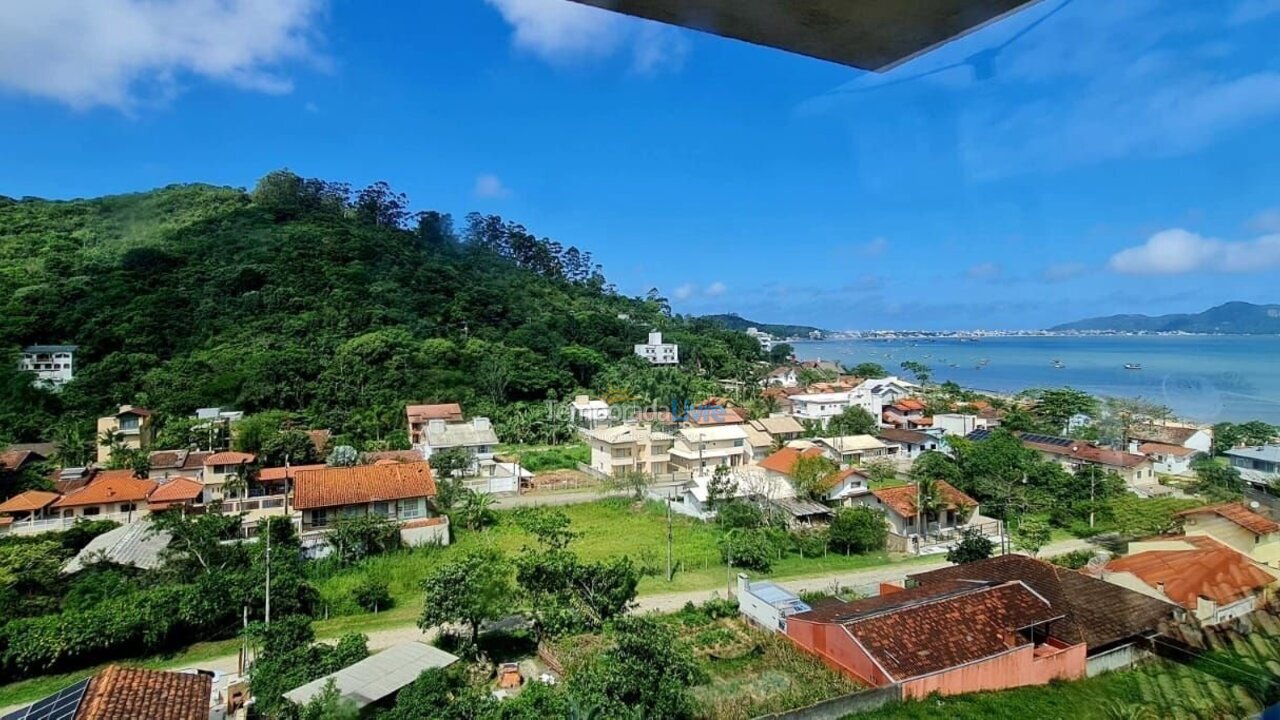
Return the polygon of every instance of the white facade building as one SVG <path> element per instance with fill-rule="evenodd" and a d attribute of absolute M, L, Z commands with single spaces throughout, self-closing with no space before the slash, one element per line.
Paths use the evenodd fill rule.
<path fill-rule="evenodd" d="M 72 345 L 35 345 L 24 348 L 19 363 L 20 370 L 33 372 L 36 376 L 35 385 L 57 389 L 74 378 L 74 355 L 79 346 Z"/>
<path fill-rule="evenodd" d="M 750 327 L 744 332 L 748 335 L 756 339 L 761 347 L 761 350 L 767 353 L 771 351 L 774 345 L 774 339 L 769 333 L 761 331 L 754 327 Z"/>
<path fill-rule="evenodd" d="M 662 333 L 657 331 L 651 331 L 648 336 L 648 342 L 644 344 L 635 344 L 634 349 L 635 354 L 653 364 L 658 365 L 674 365 L 679 363 L 678 352 L 678 346 L 674 343 L 663 343 Z"/>
<path fill-rule="evenodd" d="M 833 393 L 801 394 L 790 397 L 793 409 L 792 413 L 795 418 L 805 420 L 816 420 L 824 424 L 850 407 L 853 402 L 851 392 L 837 392 Z"/>
<path fill-rule="evenodd" d="M 893 376 L 884 378 L 867 380 L 863 382 L 849 393 L 851 403 L 863 408 L 879 421 L 882 417 L 884 408 L 915 394 L 920 390 L 920 386 Z"/>

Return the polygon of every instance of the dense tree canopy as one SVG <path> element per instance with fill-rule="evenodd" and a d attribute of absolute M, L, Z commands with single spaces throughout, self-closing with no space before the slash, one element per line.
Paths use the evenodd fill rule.
<path fill-rule="evenodd" d="M 714 390 L 717 378 L 748 378 L 764 356 L 753 338 L 709 321 L 673 316 L 663 297 L 625 298 L 607 283 L 590 253 L 537 235 L 497 216 L 469 215 L 457 231 L 449 215 L 410 212 L 407 199 L 380 182 L 361 190 L 280 171 L 266 175 L 252 192 L 201 185 L 172 186 L 151 192 L 68 202 L 0 198 L 0 382 L 0 441 L 49 439 L 65 424 L 91 436 L 91 420 L 121 402 L 146 406 L 164 419 L 184 418 L 197 407 L 228 406 L 252 413 L 271 410 L 289 413 L 292 427 L 327 427 L 361 449 L 401 431 L 405 402 L 457 401 L 500 422 L 504 402 L 566 397 L 579 389 L 614 389 L 661 403 L 701 399 Z M 35 391 L 15 368 L 11 353 L 27 343 L 79 344 L 76 378 L 58 394 Z M 633 357 L 632 348 L 653 327 L 681 346 L 680 370 L 654 368 Z M 282 456 L 292 447 L 261 448 Z"/>

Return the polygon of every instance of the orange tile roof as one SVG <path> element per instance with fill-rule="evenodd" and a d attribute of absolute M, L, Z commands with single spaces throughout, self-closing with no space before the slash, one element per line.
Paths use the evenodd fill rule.
<path fill-rule="evenodd" d="M 688 422 L 696 426 L 712 426 L 717 425 L 740 424 L 747 421 L 741 411 L 735 408 L 728 408 L 721 406 L 706 406 L 691 409 L 687 411 Z"/>
<path fill-rule="evenodd" d="M 759 462 L 759 466 L 778 473 L 789 476 L 796 462 L 802 457 L 815 457 L 823 455 L 822 451 L 816 448 L 811 448 L 802 452 L 790 447 L 784 447 Z"/>
<path fill-rule="evenodd" d="M 255 454 L 231 451 L 224 451 L 215 453 L 205 458 L 204 461 L 205 466 L 228 465 L 236 465 L 255 462 L 256 458 Z"/>
<path fill-rule="evenodd" d="M 300 471 L 295 478 L 294 508 L 301 510 L 421 497 L 435 497 L 436 487 L 428 462 L 389 464 L 345 468 L 330 468 Z"/>
<path fill-rule="evenodd" d="M 1256 594 L 1269 586 L 1280 582 L 1277 578 L 1259 567 L 1242 554 L 1205 537 L 1187 537 L 1197 549 L 1181 550 L 1156 550 L 1141 552 L 1110 561 L 1106 566 L 1109 571 L 1131 573 L 1153 588 L 1163 587 L 1163 594 L 1185 609 L 1196 610 L 1198 597 L 1206 597 L 1222 606 Z"/>
<path fill-rule="evenodd" d="M 903 486 L 874 489 L 870 492 L 886 506 L 902 517 L 913 517 L 916 513 L 917 486 L 913 484 Z M 939 492 L 948 509 L 957 509 L 963 507 L 976 507 L 978 502 L 945 481 L 936 480 Z"/>
<path fill-rule="evenodd" d="M 138 502 L 145 501 L 158 485 L 153 481 L 134 477 L 132 470 L 107 470 L 98 473 L 89 484 L 65 495 L 50 507 L 58 508 L 86 506 L 120 502 Z"/>
<path fill-rule="evenodd" d="M 76 720 L 121 720 L 127 718 L 163 718 L 167 720 L 208 720 L 212 691 L 212 678 L 204 675 L 132 668 L 112 665 L 92 678 L 75 715 Z"/>
<path fill-rule="evenodd" d="M 29 490 L 14 496 L 0 504 L 0 513 L 33 512 L 42 509 L 55 501 L 61 496 L 57 493 L 35 490 Z"/>
<path fill-rule="evenodd" d="M 1195 454 L 1196 450 L 1181 446 L 1155 442 L 1142 443 L 1138 448 L 1139 453 L 1146 455 L 1155 454 L 1163 454 L 1184 457 Z"/>
<path fill-rule="evenodd" d="M 1265 535 L 1280 531 L 1280 524 L 1248 509 L 1241 503 L 1237 502 L 1194 508 L 1177 513 L 1178 516 L 1185 516 L 1203 513 L 1213 513 L 1228 520 L 1257 535 Z"/>
<path fill-rule="evenodd" d="M 410 423 L 423 422 L 434 419 L 442 419 L 448 421 L 459 422 L 463 420 L 463 411 L 458 403 L 446 403 L 444 404 L 409 405 L 406 408 L 406 415 Z"/>
<path fill-rule="evenodd" d="M 328 466 L 322 464 L 314 464 L 300 465 L 285 467 L 279 467 L 263 468 L 259 470 L 257 479 L 261 482 L 279 482 L 296 477 L 297 472 L 304 470 L 311 470 L 322 469 Z"/>
<path fill-rule="evenodd" d="M 200 497 L 203 492 L 203 485 L 195 480 L 184 477 L 176 477 L 160 485 L 148 498 L 149 504 L 162 503 L 171 503 L 192 501 Z"/>
<path fill-rule="evenodd" d="M 924 403 L 919 400 L 912 398 L 904 398 L 896 403 L 894 407 L 900 408 L 909 411 L 923 411 L 926 407 Z"/>
<path fill-rule="evenodd" d="M 836 487 L 849 478 L 854 475 L 862 475 L 861 471 L 853 466 L 830 474 L 819 483 L 819 488 L 823 490 L 830 490 Z"/>

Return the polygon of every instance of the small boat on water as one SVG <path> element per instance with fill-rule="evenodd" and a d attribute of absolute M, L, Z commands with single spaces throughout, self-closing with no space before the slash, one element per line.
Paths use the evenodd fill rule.
<path fill-rule="evenodd" d="M 1142 370 L 1142 365 L 1139 363 L 1126 363 L 1123 367 L 1127 370 Z"/>
<path fill-rule="evenodd" d="M 1055 359 L 1052 363 L 1052 367 L 1056 369 L 1062 369 L 1066 367 L 1064 363 L 1060 360 Z"/>

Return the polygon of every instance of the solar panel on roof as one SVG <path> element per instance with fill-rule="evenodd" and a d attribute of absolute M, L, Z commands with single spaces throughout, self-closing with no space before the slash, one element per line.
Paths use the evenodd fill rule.
<path fill-rule="evenodd" d="M 31 705 L 3 716 L 0 720 L 73 720 L 91 679 L 87 678 L 44 698 Z"/>
<path fill-rule="evenodd" d="M 1021 439 L 1027 442 L 1062 447 L 1069 447 L 1077 443 L 1075 441 L 1067 438 L 1063 438 L 1055 436 L 1027 433 L 1021 434 Z"/>

